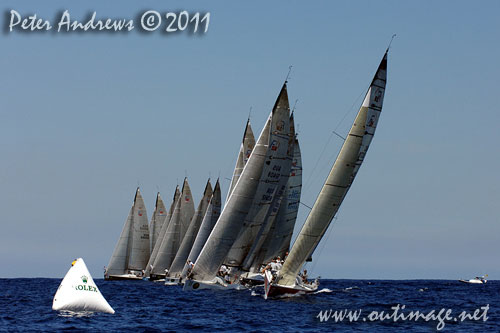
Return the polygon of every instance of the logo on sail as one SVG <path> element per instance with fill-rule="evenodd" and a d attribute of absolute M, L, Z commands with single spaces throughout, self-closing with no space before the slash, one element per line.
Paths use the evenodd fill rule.
<path fill-rule="evenodd" d="M 277 150 L 279 146 L 279 142 L 275 140 L 273 140 L 271 145 L 271 149 L 272 151 L 276 151 Z"/>
<path fill-rule="evenodd" d="M 88 277 L 84 275 L 82 277 L 81 275 L 82 282 L 86 284 L 88 281 Z"/>

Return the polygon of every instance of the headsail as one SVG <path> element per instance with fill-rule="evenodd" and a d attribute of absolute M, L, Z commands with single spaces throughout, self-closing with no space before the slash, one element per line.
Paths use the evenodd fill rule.
<path fill-rule="evenodd" d="M 193 278 L 197 280 L 210 280 L 215 277 L 229 250 L 233 244 L 244 223 L 245 218 L 249 210 L 262 176 L 262 172 L 264 165 L 270 165 L 278 149 L 276 142 L 270 141 L 271 135 L 284 135 L 283 131 L 290 130 L 281 121 L 283 113 L 287 114 L 290 109 L 282 107 L 278 108 L 278 103 L 282 98 L 286 98 L 286 81 L 272 111 L 247 162 L 239 179 L 214 228 L 202 250 L 197 260 L 193 269 Z M 286 121 L 288 121 L 288 116 L 286 116 Z"/>
<path fill-rule="evenodd" d="M 387 60 L 387 51 L 386 51 L 369 88 L 360 109 L 328 177 L 290 252 L 278 277 L 278 284 L 288 286 L 293 286 L 297 275 L 307 258 L 311 255 L 329 226 L 351 185 L 363 161 L 374 134 L 382 108 L 386 82 Z"/>
<path fill-rule="evenodd" d="M 250 119 L 248 119 L 245 129 L 242 142 L 235 167 L 230 186 L 227 196 L 226 201 L 227 202 L 231 194 L 233 189 L 237 182 L 242 172 L 244 167 L 246 164 L 255 145 L 255 140 L 253 132 L 250 123 Z"/>
<path fill-rule="evenodd" d="M 169 276 L 172 277 L 180 277 L 180 276 L 199 230 L 201 224 L 206 212 L 212 196 L 212 189 L 209 178 L 206 185 L 203 196 L 191 221 L 188 229 L 184 237 L 172 263 L 169 269 Z"/>

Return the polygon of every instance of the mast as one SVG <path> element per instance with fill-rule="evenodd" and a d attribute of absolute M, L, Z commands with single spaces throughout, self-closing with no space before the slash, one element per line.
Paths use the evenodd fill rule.
<path fill-rule="evenodd" d="M 327 229 L 338 210 L 354 179 L 364 159 L 373 137 L 382 108 L 386 83 L 387 61 L 387 49 L 367 92 L 362 105 L 325 183 L 294 244 L 278 276 L 279 285 L 291 286 L 295 285 L 295 279 L 306 259 L 311 256 Z"/>

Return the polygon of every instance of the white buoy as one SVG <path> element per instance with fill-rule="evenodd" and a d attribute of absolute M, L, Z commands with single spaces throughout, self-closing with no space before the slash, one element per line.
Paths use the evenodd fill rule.
<path fill-rule="evenodd" d="M 102 295 L 93 280 L 82 258 L 79 258 L 72 262 L 72 266 L 67 273 L 61 283 L 54 297 L 52 309 L 55 310 L 83 311 L 88 312 L 101 312 L 114 314 L 115 312 Z"/>

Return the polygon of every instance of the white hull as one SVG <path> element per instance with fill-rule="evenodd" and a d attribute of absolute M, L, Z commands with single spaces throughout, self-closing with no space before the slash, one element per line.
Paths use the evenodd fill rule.
<path fill-rule="evenodd" d="M 472 279 L 468 280 L 458 280 L 461 282 L 471 284 L 484 284 L 488 281 L 486 280 L 475 279 Z"/>
<path fill-rule="evenodd" d="M 120 275 L 110 275 L 107 277 L 105 277 L 105 280 L 142 280 L 143 278 L 143 276 L 138 276 L 134 274 L 124 274 Z"/>
<path fill-rule="evenodd" d="M 237 283 L 233 284 L 227 284 L 223 282 L 219 277 L 212 281 L 208 281 L 185 280 L 183 290 L 186 291 L 206 289 L 217 290 L 231 290 L 229 289 L 238 290 L 248 289 L 243 286 Z"/>
<path fill-rule="evenodd" d="M 292 286 L 287 286 L 272 282 L 273 278 L 272 274 L 268 271 L 266 271 L 264 277 L 264 281 L 265 299 L 272 298 L 278 298 L 289 297 L 295 295 L 300 295 L 305 294 L 312 293 L 318 290 L 319 284 L 317 280 L 310 284 L 301 283 L 299 284 L 297 283 Z"/>
<path fill-rule="evenodd" d="M 182 285 L 182 279 L 180 278 L 174 278 L 166 277 L 165 280 L 165 285 Z"/>

